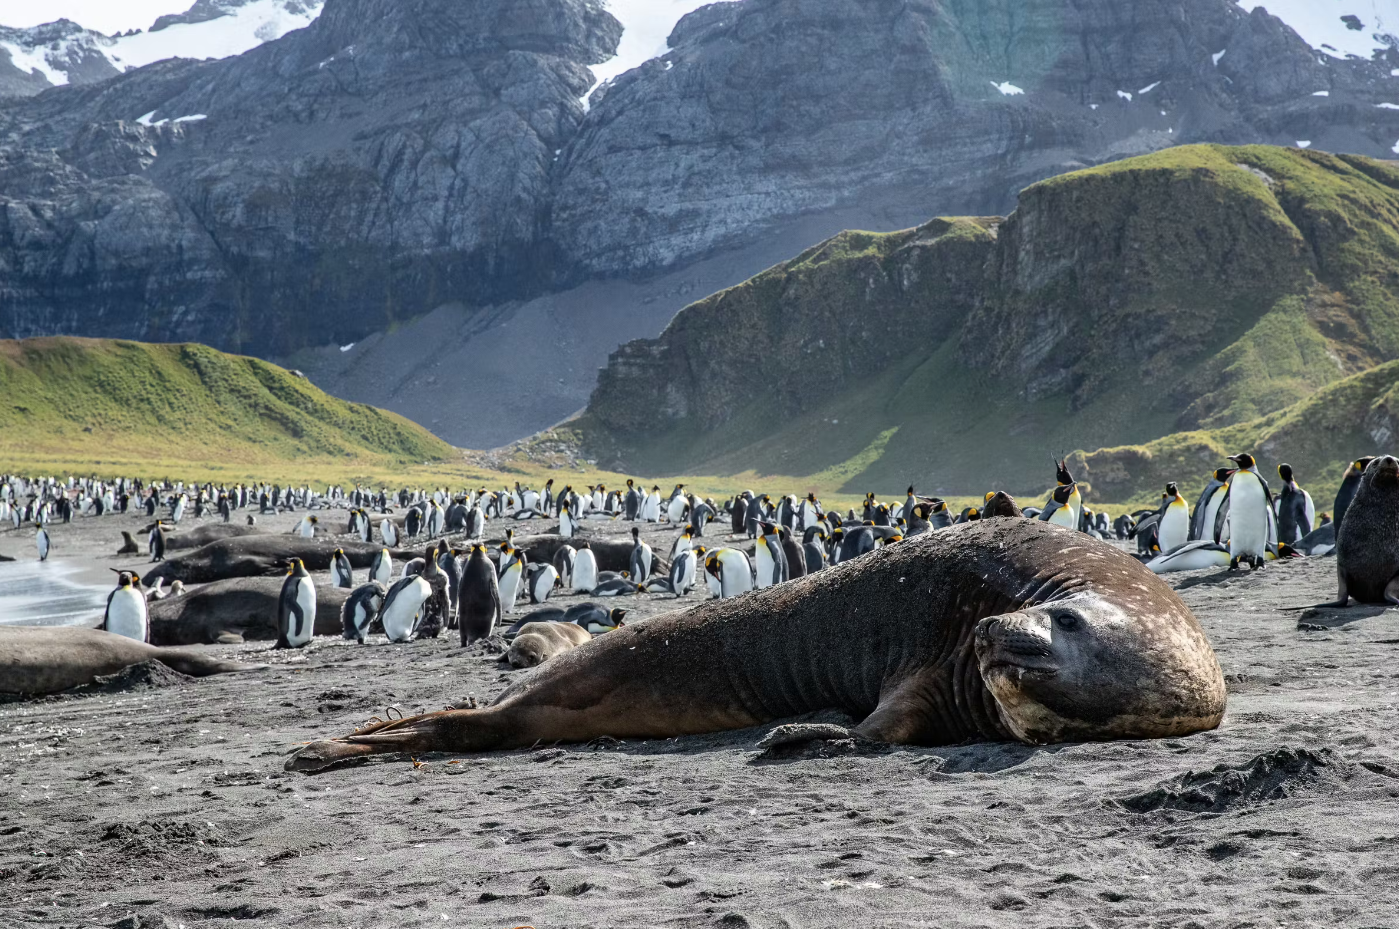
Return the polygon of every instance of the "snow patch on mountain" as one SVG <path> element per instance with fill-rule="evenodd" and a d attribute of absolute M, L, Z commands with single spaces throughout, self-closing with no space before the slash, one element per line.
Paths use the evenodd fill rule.
<path fill-rule="evenodd" d="M 226 4 L 227 14 L 198 22 L 177 23 L 161 29 L 118 38 L 109 53 L 111 59 L 122 71 L 170 58 L 218 59 L 238 55 L 308 25 L 318 17 L 324 1 L 304 3 L 286 0 L 251 0 L 241 5 Z"/>
<path fill-rule="evenodd" d="M 715 0 L 605 0 L 605 7 L 624 27 L 616 56 L 608 61 L 591 67 L 597 82 L 584 98 L 585 106 L 597 88 L 645 62 L 664 55 L 669 50 L 668 39 L 680 19 L 689 13 Z"/>
<path fill-rule="evenodd" d="M 22 29 L 0 27 L 0 49 L 9 55 L 9 63 L 21 72 L 40 75 L 51 85 L 84 83 L 109 77 L 116 73 L 174 57 L 202 59 L 224 58 L 240 54 L 309 24 L 319 16 L 325 0 L 198 0 L 188 13 L 173 17 L 162 17 L 153 30 L 110 37 L 65 20 Z"/>
<path fill-rule="evenodd" d="M 1332 57 L 1343 58 L 1351 55 L 1370 60 L 1377 51 L 1399 46 L 1399 5 L 1392 0 L 1267 0 L 1263 3 L 1252 0 L 1235 0 L 1246 12 L 1262 7 L 1285 23 L 1314 48 Z"/>

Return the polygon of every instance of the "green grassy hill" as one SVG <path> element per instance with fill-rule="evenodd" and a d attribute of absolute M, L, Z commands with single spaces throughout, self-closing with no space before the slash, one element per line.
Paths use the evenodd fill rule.
<path fill-rule="evenodd" d="M 0 341 L 0 470 L 21 469 L 47 462 L 71 462 L 84 472 L 109 472 L 112 465 L 133 465 L 144 476 L 165 465 L 196 463 L 267 471 L 289 462 L 332 462 L 339 468 L 425 463 L 458 457 L 455 449 L 399 415 L 330 397 L 304 378 L 261 360 L 226 354 L 198 344 L 158 344 L 72 338 Z"/>
<path fill-rule="evenodd" d="M 1230 466 L 1224 457 L 1244 450 L 1258 457 L 1264 476 L 1275 483 L 1276 465 L 1285 461 L 1293 465 L 1299 481 L 1311 491 L 1319 510 L 1328 511 L 1347 463 L 1359 457 L 1392 450 L 1399 431 L 1399 362 L 1391 362 L 1329 385 L 1290 407 L 1261 418 L 1221 428 L 1177 433 L 1141 445 L 1106 448 L 1071 456 L 1070 465 L 1076 477 L 1089 483 L 1094 497 L 1132 503 L 1155 503 L 1168 481 L 1176 481 L 1191 498 L 1202 489 L 1211 470 Z"/>
<path fill-rule="evenodd" d="M 844 490 L 894 493 L 912 480 L 925 492 L 973 494 L 992 486 L 1038 494 L 1052 478 L 1049 455 L 1073 450 L 1142 445 L 1182 431 L 1223 429 L 1280 413 L 1340 380 L 1399 357 L 1399 164 L 1274 147 L 1187 146 L 1057 177 L 1023 190 L 1016 213 L 1001 219 L 945 219 L 892 235 L 847 232 L 794 259 L 683 311 L 657 340 L 630 343 L 614 354 L 585 413 L 571 427 L 585 449 L 605 466 L 651 473 L 846 475 Z M 1140 492 L 1133 484 L 1097 482 L 1103 500 Z"/>

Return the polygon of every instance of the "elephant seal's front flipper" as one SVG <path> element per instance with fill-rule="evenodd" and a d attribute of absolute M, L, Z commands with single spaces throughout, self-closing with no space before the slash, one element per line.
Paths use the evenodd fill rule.
<path fill-rule="evenodd" d="M 1025 519 L 999 517 L 928 533 L 793 581 L 621 628 L 551 660 L 511 687 L 488 709 L 452 711 L 385 723 L 333 742 L 308 745 L 287 763 L 289 770 L 313 770 L 373 752 L 474 752 L 601 738 L 652 739 L 746 728 L 832 709 L 862 721 L 852 733 L 873 741 L 926 745 L 1018 738 L 1028 743 L 1173 737 L 1215 728 L 1223 717 L 1226 695 L 1223 677 L 1207 638 L 1187 606 L 1160 578 L 1124 552 L 1072 530 Z"/>
<path fill-rule="evenodd" d="M 777 726 L 757 743 L 758 748 L 767 749 L 816 741 L 830 741 L 861 738 L 855 731 L 835 724 L 819 723 L 794 723 Z"/>

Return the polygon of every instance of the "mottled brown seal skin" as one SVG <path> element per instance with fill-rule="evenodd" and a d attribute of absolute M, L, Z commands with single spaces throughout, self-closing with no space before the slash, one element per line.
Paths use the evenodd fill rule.
<path fill-rule="evenodd" d="M 519 669 L 535 667 L 591 641 L 593 637 L 587 630 L 573 623 L 551 622 L 531 622 L 521 627 L 506 656 L 511 666 Z"/>
<path fill-rule="evenodd" d="M 995 518 L 928 533 L 792 582 L 625 627 L 556 659 L 510 688 L 489 708 L 429 714 L 366 728 L 339 740 L 310 743 L 287 762 L 287 769 L 313 771 L 367 754 L 403 751 L 481 751 L 602 737 L 659 738 L 743 728 L 819 710 L 838 709 L 862 721 L 852 734 L 877 741 L 924 745 L 1016 738 L 1029 743 L 1180 736 L 1217 727 L 1225 710 L 1225 684 L 1212 648 L 1193 614 L 1169 587 L 1129 555 L 1085 535 L 1037 521 Z"/>
<path fill-rule="evenodd" d="M 258 667 L 189 651 L 159 648 L 128 638 L 98 630 L 67 627 L 38 627 L 0 626 L 0 693 L 21 694 L 43 694 L 54 693 L 92 682 L 96 677 L 115 673 L 129 666 L 154 659 L 183 674 L 198 676 L 254 670 Z"/>

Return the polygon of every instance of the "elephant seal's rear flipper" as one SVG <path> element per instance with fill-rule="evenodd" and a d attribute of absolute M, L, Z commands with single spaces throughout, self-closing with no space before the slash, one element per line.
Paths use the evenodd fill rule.
<path fill-rule="evenodd" d="M 201 677 L 227 673 L 236 673 L 268 669 L 271 665 L 263 664 L 254 665 L 191 651 L 176 649 L 157 649 L 152 657 L 176 671 L 194 677 Z"/>
<path fill-rule="evenodd" d="M 512 724 L 509 710 L 489 709 L 444 711 L 378 723 L 340 739 L 312 742 L 297 751 L 284 765 L 285 770 L 312 773 L 326 770 L 373 754 L 418 753 L 431 751 L 470 752 L 522 746 L 508 743 L 505 732 L 512 728 L 518 732 L 529 731 L 517 718 Z"/>

